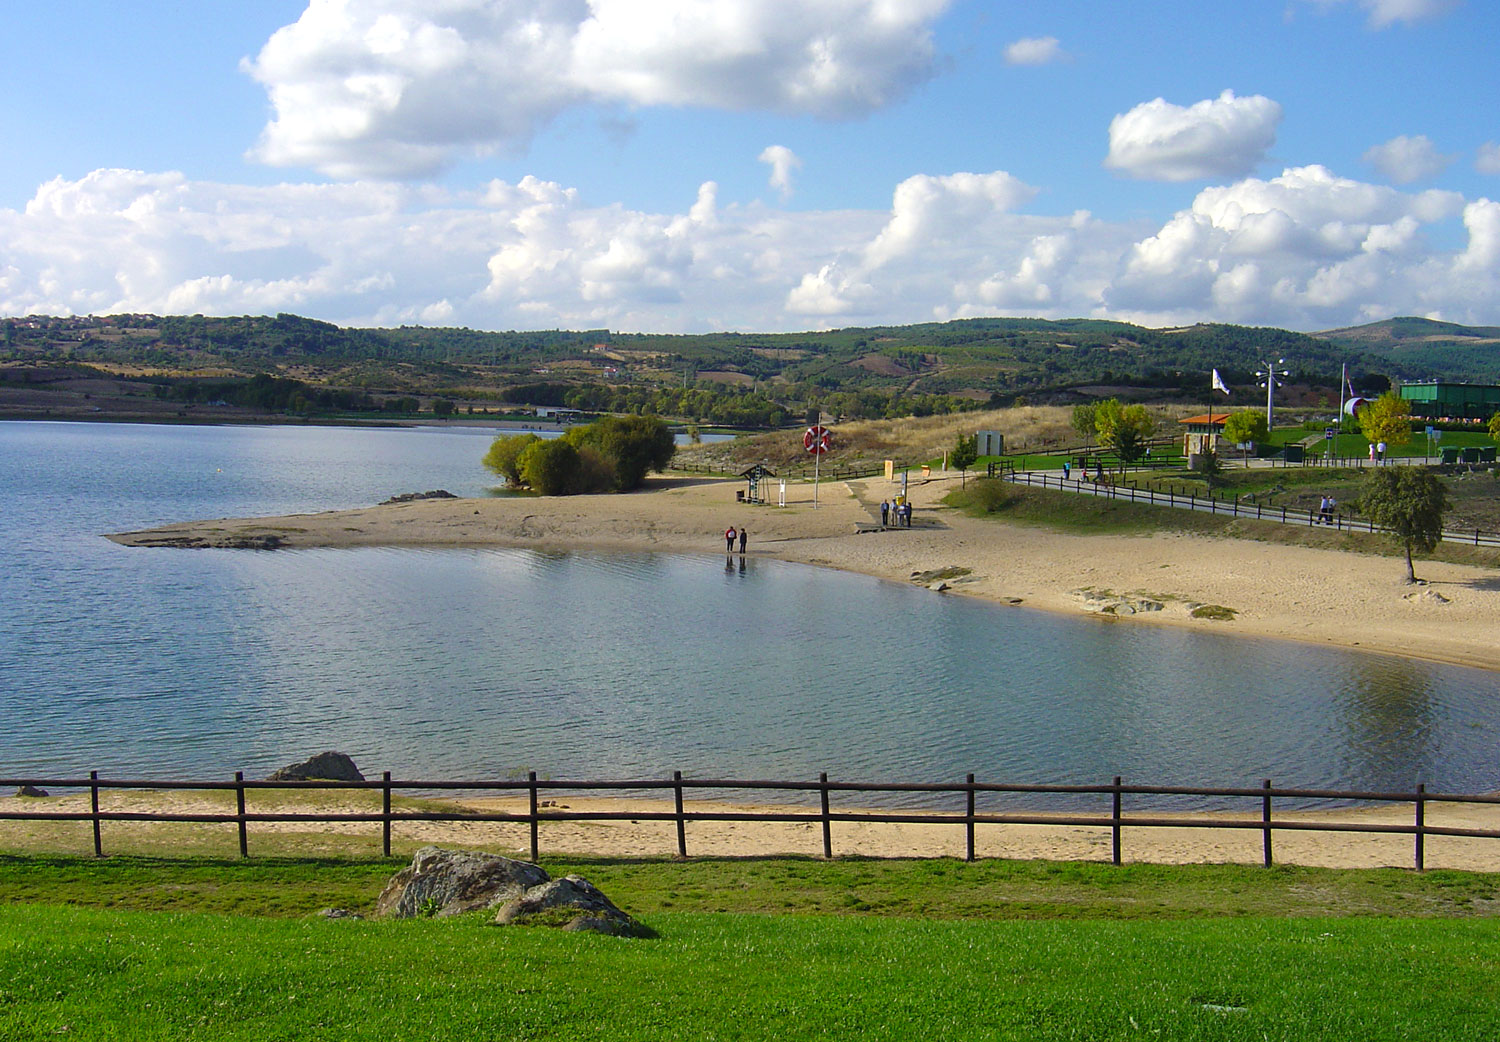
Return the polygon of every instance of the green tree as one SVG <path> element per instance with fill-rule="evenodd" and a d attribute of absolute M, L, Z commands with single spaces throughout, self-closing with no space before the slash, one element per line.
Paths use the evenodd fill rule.
<path fill-rule="evenodd" d="M 1091 442 L 1097 431 L 1096 421 L 1097 403 L 1090 402 L 1077 404 L 1073 407 L 1071 417 L 1071 425 L 1074 431 L 1084 438 L 1086 445 Z"/>
<path fill-rule="evenodd" d="M 501 477 L 512 487 L 520 487 L 523 483 L 519 463 L 520 457 L 532 444 L 542 440 L 537 434 L 526 434 L 497 437 L 482 460 L 484 466 Z"/>
<path fill-rule="evenodd" d="M 1224 423 L 1224 436 L 1229 442 L 1237 444 L 1266 441 L 1270 435 L 1264 412 L 1257 409 L 1246 409 L 1231 414 Z"/>
<path fill-rule="evenodd" d="M 1224 437 L 1229 443 L 1240 444 L 1262 442 L 1269 438 L 1269 429 L 1264 412 L 1257 409 L 1247 409 L 1230 414 L 1224 424 Z"/>
<path fill-rule="evenodd" d="M 611 464 L 615 476 L 615 487 L 624 492 L 640 487 L 648 472 L 664 470 L 675 453 L 675 441 L 667 424 L 657 415 L 622 417 L 609 416 L 586 426 L 570 428 L 563 438 L 577 448 L 590 447 Z"/>
<path fill-rule="evenodd" d="M 1216 452 L 1210 451 L 1198 455 L 1198 471 L 1202 474 L 1207 490 L 1211 491 L 1217 487 L 1223 478 L 1224 469 L 1222 461 Z"/>
<path fill-rule="evenodd" d="M 1500 443 L 1500 412 L 1496 412 L 1490 419 L 1488 423 L 1488 430 L 1492 438 Z"/>
<path fill-rule="evenodd" d="M 1097 403 L 1095 415 L 1097 433 L 1101 445 L 1113 451 L 1119 457 L 1122 474 L 1124 468 L 1144 456 L 1155 427 L 1154 421 L 1144 406 L 1138 404 L 1123 406 L 1117 399 L 1111 398 Z"/>
<path fill-rule="evenodd" d="M 1413 466 L 1379 467 L 1370 471 L 1360 497 L 1361 506 L 1372 522 L 1387 529 L 1404 546 L 1407 583 L 1416 582 L 1411 555 L 1415 549 L 1427 554 L 1441 541 L 1443 517 L 1449 506 L 1445 486 L 1431 470 Z"/>
<path fill-rule="evenodd" d="M 977 444 L 977 434 L 965 436 L 959 433 L 954 447 L 950 454 L 949 459 L 950 464 L 961 470 L 961 488 L 966 486 L 966 470 L 975 463 L 978 457 Z"/>
<path fill-rule="evenodd" d="M 579 450 L 563 438 L 549 440 L 537 439 L 522 452 L 517 462 L 522 483 L 540 495 L 570 495 L 576 490 L 582 466 Z"/>
<path fill-rule="evenodd" d="M 1394 392 L 1386 392 L 1359 411 L 1357 418 L 1361 431 L 1368 442 L 1374 444 L 1383 441 L 1390 445 L 1403 445 L 1411 440 L 1411 403 Z"/>

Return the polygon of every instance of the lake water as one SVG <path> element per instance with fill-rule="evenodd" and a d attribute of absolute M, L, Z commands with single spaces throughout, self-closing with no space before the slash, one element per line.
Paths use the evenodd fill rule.
<path fill-rule="evenodd" d="M 1293 786 L 1408 790 L 1419 780 L 1446 791 L 1500 790 L 1497 674 L 1318 647 L 1030 612 L 751 556 L 548 553 L 514 550 L 183 551 L 116 547 L 102 533 L 194 518 L 285 513 L 369 505 L 396 493 L 436 488 L 482 496 L 494 481 L 478 462 L 495 431 L 3 423 L 0 438 L 0 776 L 102 774 L 118 777 L 254 777 L 328 747 L 350 752 L 365 772 L 430 777 L 504 777 L 530 768 L 554 777 L 742 777 L 933 781 L 1102 782 L 1117 774 L 1141 784 Z"/>

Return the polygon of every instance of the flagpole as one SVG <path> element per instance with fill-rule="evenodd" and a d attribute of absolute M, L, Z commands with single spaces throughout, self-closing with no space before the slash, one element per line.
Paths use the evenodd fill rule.
<path fill-rule="evenodd" d="M 1340 402 L 1337 423 L 1337 427 L 1340 437 L 1343 432 L 1343 419 L 1345 407 L 1345 393 L 1347 386 L 1347 361 L 1341 365 Z"/>

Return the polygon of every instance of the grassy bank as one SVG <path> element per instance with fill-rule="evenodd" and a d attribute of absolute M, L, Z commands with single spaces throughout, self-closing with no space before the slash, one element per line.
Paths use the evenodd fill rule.
<path fill-rule="evenodd" d="M 578 869 L 660 933 L 656 940 L 634 941 L 489 925 L 487 915 L 398 922 L 327 920 L 308 914 L 326 902 L 364 907 L 395 866 L 393 862 L 297 861 L 235 862 L 0 858 L 0 1039 L 169 1039 L 760 1039 L 871 1038 L 1473 1039 L 1500 1030 L 1500 923 L 1487 917 L 1500 893 L 1500 877 L 1470 874 L 1026 863 L 746 861 L 593 861 L 547 864 L 554 874 Z"/>
<path fill-rule="evenodd" d="M 1201 922 L 929 922 L 901 919 L 663 913 L 649 918 L 660 938 L 636 941 L 489 925 L 484 916 L 397 922 L 229 919 L 209 914 L 158 914 L 12 906 L 0 908 L 0 1036 L 15 1042 L 43 1039 L 424 1039 L 940 1039 L 1402 1039 L 1491 1038 L 1500 1027 L 1500 991 L 1494 973 L 1500 930 L 1494 922 L 1254 919 Z"/>

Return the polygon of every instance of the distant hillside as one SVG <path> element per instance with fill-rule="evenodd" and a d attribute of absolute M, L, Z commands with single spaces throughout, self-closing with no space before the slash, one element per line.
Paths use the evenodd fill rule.
<path fill-rule="evenodd" d="M 229 317 L 128 315 L 68 317 L 30 316 L 0 320 L 0 384 L 34 383 L 36 366 L 85 366 L 112 379 L 143 382 L 153 396 L 168 402 L 250 404 L 269 410 L 401 412 L 392 402 L 483 411 L 515 404 L 567 406 L 588 411 L 655 412 L 716 423 L 774 426 L 814 414 L 866 418 L 945 413 L 1018 402 L 1065 404 L 1111 395 L 1161 401 L 1202 401 L 1213 368 L 1233 387 L 1253 390 L 1259 365 L 1282 358 L 1292 372 L 1287 403 L 1337 401 L 1340 366 L 1347 365 L 1357 385 L 1385 386 L 1385 377 L 1488 380 L 1500 377 L 1500 332 L 1403 319 L 1313 336 L 1281 329 L 1212 324 L 1158 330 L 1110 320 L 992 318 L 782 334 L 732 333 L 677 335 L 555 330 L 487 332 L 463 328 L 346 328 L 294 315 Z"/>
<path fill-rule="evenodd" d="M 1477 327 L 1413 317 L 1398 317 L 1361 326 L 1330 330 L 1315 334 L 1319 338 L 1389 360 L 1393 374 L 1414 378 L 1437 378 L 1461 381 L 1493 383 L 1500 382 L 1500 327 L 1489 326 Z"/>

